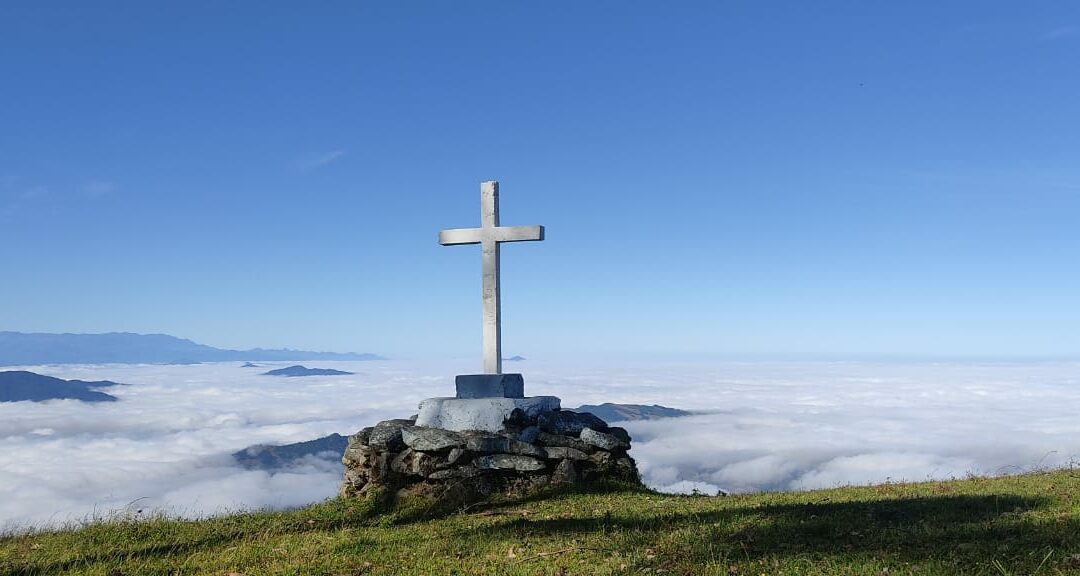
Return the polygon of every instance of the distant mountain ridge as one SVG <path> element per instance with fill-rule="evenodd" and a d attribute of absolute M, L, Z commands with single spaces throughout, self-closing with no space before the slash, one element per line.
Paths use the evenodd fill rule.
<path fill-rule="evenodd" d="M 236 462 L 246 469 L 272 471 L 279 471 L 294 466 L 307 457 L 318 457 L 335 462 L 339 462 L 347 446 L 348 441 L 347 437 L 335 433 L 315 440 L 284 445 L 255 445 L 231 454 Z"/>
<path fill-rule="evenodd" d="M 332 369 L 310 368 L 300 365 L 295 365 L 284 368 L 271 370 L 262 374 L 264 375 L 287 377 L 320 376 L 343 375 L 352 375 L 355 373 Z"/>
<path fill-rule="evenodd" d="M 32 401 L 37 402 L 58 399 L 72 399 L 89 402 L 108 402 L 117 401 L 116 397 L 93 389 L 119 385 L 110 381 L 101 381 L 89 382 L 77 380 L 66 380 L 25 371 L 0 371 L 0 402 Z"/>
<path fill-rule="evenodd" d="M 4 331 L 0 333 L 0 366 L 55 364 L 98 364 L 109 363 L 132 364 L 164 364 L 239 361 L 379 360 L 380 356 L 368 353 L 350 353 L 316 352 L 285 349 L 255 349 L 243 351 L 216 348 L 165 334 L 108 333 L 102 334 L 73 334 L 27 333 Z"/>
<path fill-rule="evenodd" d="M 598 405 L 583 405 L 571 410 L 578 412 L 588 412 L 608 422 L 618 422 L 648 420 L 679 417 L 691 415 L 689 411 L 657 405 L 645 405 L 605 403 Z"/>

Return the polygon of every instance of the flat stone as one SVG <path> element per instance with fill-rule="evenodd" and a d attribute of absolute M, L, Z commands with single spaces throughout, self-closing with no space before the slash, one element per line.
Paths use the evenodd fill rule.
<path fill-rule="evenodd" d="M 546 458 L 547 456 L 545 449 L 530 443 L 512 439 L 508 439 L 506 452 L 508 453 L 526 455 L 541 458 Z"/>
<path fill-rule="evenodd" d="M 463 399 L 488 398 L 492 397 L 505 398 L 524 398 L 524 383 L 522 374 L 474 374 L 472 375 L 459 375 L 455 377 L 456 398 Z"/>
<path fill-rule="evenodd" d="M 546 448 L 546 455 L 548 459 L 553 459 L 588 460 L 590 456 L 585 452 L 577 449 L 568 447 L 555 446 Z"/>
<path fill-rule="evenodd" d="M 573 448 L 581 451 L 590 452 L 596 448 L 576 438 L 568 436 L 544 432 L 540 432 L 537 439 L 540 444 L 546 447 L 557 446 Z"/>
<path fill-rule="evenodd" d="M 432 480 L 441 480 L 459 478 L 473 478 L 481 473 L 478 468 L 471 466 L 462 466 L 460 467 L 435 471 L 426 477 Z"/>
<path fill-rule="evenodd" d="M 482 456 L 474 459 L 473 464 L 476 468 L 485 469 L 510 470 L 527 472 L 541 470 L 545 468 L 544 462 L 535 458 L 528 456 L 513 454 L 492 454 L 494 455 Z"/>
<path fill-rule="evenodd" d="M 402 438 L 405 444 L 414 450 L 432 452 L 452 448 L 464 446 L 465 442 L 461 435 L 454 432 L 437 428 L 421 427 L 407 427 L 402 429 Z"/>
<path fill-rule="evenodd" d="M 594 430 L 590 428 L 584 428 L 581 432 L 580 437 L 582 441 L 586 443 L 604 450 L 611 451 L 618 449 L 629 449 L 629 444 L 619 439 L 614 435 Z"/>
<path fill-rule="evenodd" d="M 368 438 L 368 445 L 379 450 L 399 451 L 405 447 L 402 437 L 402 428 L 413 425 L 413 421 L 401 419 L 389 420 L 378 423 L 371 431 Z"/>
<path fill-rule="evenodd" d="M 455 431 L 477 430 L 491 432 L 499 432 L 505 430 L 505 422 L 512 414 L 515 409 L 519 409 L 530 417 L 535 418 L 542 413 L 559 409 L 561 403 L 559 398 L 550 396 L 540 396 L 524 398 L 479 398 L 471 399 L 449 398 L 431 398 L 423 400 L 420 404 L 416 425 Z"/>
<path fill-rule="evenodd" d="M 580 413 L 559 410 L 541 413 L 538 418 L 538 424 L 541 429 L 550 433 L 573 436 L 579 435 L 582 429 L 588 427 L 597 430 L 603 430 L 607 428 L 607 424 L 601 419 L 590 413 Z"/>
<path fill-rule="evenodd" d="M 481 436 L 470 436 L 465 439 L 465 446 L 466 450 L 477 453 L 501 453 L 508 452 L 509 439 L 502 436 L 495 436 L 483 435 Z"/>

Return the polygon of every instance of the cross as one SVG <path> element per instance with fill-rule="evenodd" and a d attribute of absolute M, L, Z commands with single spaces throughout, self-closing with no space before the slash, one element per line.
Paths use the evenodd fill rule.
<path fill-rule="evenodd" d="M 489 374 L 502 374 L 500 304 L 500 244 L 504 242 L 531 241 L 540 241 L 544 239 L 544 227 L 539 225 L 529 226 L 503 227 L 499 226 L 498 181 L 483 181 L 481 185 L 481 228 L 451 229 L 439 231 L 439 241 L 440 245 L 482 244 L 482 279 L 484 373 Z"/>

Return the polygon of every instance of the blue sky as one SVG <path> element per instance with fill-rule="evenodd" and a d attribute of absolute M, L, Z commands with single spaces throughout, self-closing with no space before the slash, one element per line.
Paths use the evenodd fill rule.
<path fill-rule="evenodd" d="M 509 246 L 503 252 L 505 352 L 535 357 L 602 356 L 637 358 L 1077 357 L 1080 338 L 1080 225 L 1080 7 L 1073 3 L 938 2 L 323 2 L 183 2 L 7 2 L 0 12 L 0 330 L 165 332 L 224 347 L 280 346 L 373 352 L 415 358 L 479 355 L 479 249 L 436 245 L 438 229 L 478 225 L 480 180 L 500 179 L 504 225 L 545 224 L 547 241 Z"/>

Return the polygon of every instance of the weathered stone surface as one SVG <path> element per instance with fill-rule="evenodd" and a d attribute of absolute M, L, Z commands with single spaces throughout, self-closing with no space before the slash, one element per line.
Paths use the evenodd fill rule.
<path fill-rule="evenodd" d="M 618 449 L 629 449 L 630 445 L 611 434 L 597 431 L 591 428 L 586 427 L 581 430 L 580 437 L 583 442 L 604 450 L 610 451 Z"/>
<path fill-rule="evenodd" d="M 552 483 L 569 484 L 573 484 L 578 480 L 579 476 L 574 462 L 568 459 L 563 459 L 557 466 L 551 477 Z"/>
<path fill-rule="evenodd" d="M 553 434 L 545 432 L 540 432 L 538 436 L 538 441 L 541 445 L 548 446 L 561 446 L 568 447 L 587 452 L 594 451 L 594 447 L 578 439 L 569 436 Z"/>
<path fill-rule="evenodd" d="M 631 442 L 631 438 L 628 432 L 624 428 L 620 427 L 608 427 L 605 432 L 614 436 L 619 440 L 625 443 L 629 446 Z"/>
<path fill-rule="evenodd" d="M 532 444 L 536 443 L 540 433 L 538 426 L 528 426 L 521 431 L 517 436 L 517 439 L 523 442 Z"/>
<path fill-rule="evenodd" d="M 638 478 L 638 473 L 635 462 L 630 457 L 623 457 L 616 460 L 615 467 L 616 474 L 619 478 L 637 480 Z"/>
<path fill-rule="evenodd" d="M 366 427 L 361 430 L 355 434 L 349 437 L 349 444 L 359 444 L 366 445 L 368 444 L 370 435 L 374 427 Z"/>
<path fill-rule="evenodd" d="M 374 457 L 375 451 L 371 448 L 362 444 L 350 443 L 347 447 L 343 454 L 342 463 L 348 467 L 362 466 L 367 465 L 370 459 Z"/>
<path fill-rule="evenodd" d="M 381 450 L 385 450 L 398 451 L 404 449 L 405 445 L 402 439 L 402 428 L 413 425 L 412 421 L 403 419 L 382 421 L 374 427 L 370 433 L 367 444 L 372 447 Z"/>
<path fill-rule="evenodd" d="M 589 427 L 595 430 L 606 430 L 607 424 L 602 420 L 587 412 L 580 413 L 569 411 L 556 410 L 558 411 L 547 411 L 540 414 L 537 419 L 539 427 L 544 431 L 555 434 L 577 436 L 583 428 Z"/>
<path fill-rule="evenodd" d="M 505 452 L 513 454 L 518 454 L 536 457 L 539 458 L 546 458 L 547 456 L 545 449 L 530 443 L 519 441 L 520 440 L 507 439 L 507 446 Z"/>
<path fill-rule="evenodd" d="M 439 470 L 431 473 L 428 477 L 431 480 L 438 480 L 457 479 L 472 478 L 477 476 L 482 473 L 478 468 L 471 466 L 459 466 L 459 467 L 443 470 Z"/>
<path fill-rule="evenodd" d="M 405 444 L 414 450 L 432 452 L 464 446 L 465 440 L 460 434 L 450 431 L 436 428 L 422 427 L 407 427 L 402 429 L 402 438 Z"/>
<path fill-rule="evenodd" d="M 491 432 L 500 432 L 505 430 L 505 421 L 513 414 L 515 409 L 520 409 L 528 418 L 536 418 L 540 413 L 559 409 L 560 401 L 557 397 L 547 396 L 523 398 L 482 398 L 470 399 L 448 398 L 431 398 L 423 400 L 420 404 L 416 425 L 456 431 L 476 430 Z"/>
<path fill-rule="evenodd" d="M 546 448 L 546 454 L 548 459 L 557 460 L 567 459 L 576 460 L 588 460 L 590 455 L 578 449 L 567 447 L 555 446 Z"/>
<path fill-rule="evenodd" d="M 390 465 L 391 470 L 400 474 L 406 474 L 410 473 L 411 463 L 411 458 L 415 451 L 411 448 L 406 448 L 406 449 L 393 458 Z"/>
<path fill-rule="evenodd" d="M 473 460 L 473 464 L 476 468 L 483 469 L 513 470 L 520 471 L 538 471 L 545 468 L 544 462 L 535 458 L 527 456 L 514 454 L 494 454 L 486 456 L 481 456 Z"/>
<path fill-rule="evenodd" d="M 465 443 L 465 449 L 472 452 L 484 454 L 508 452 L 509 444 L 509 439 L 503 436 L 483 435 L 474 435 L 466 438 Z"/>
<path fill-rule="evenodd" d="M 536 415 L 531 416 L 519 408 L 515 408 L 504 422 L 506 428 L 509 430 L 521 429 L 529 426 L 535 424 L 536 420 Z"/>
<path fill-rule="evenodd" d="M 457 463 L 466 453 L 465 449 L 459 448 L 453 448 L 449 453 L 446 459 L 446 463 L 452 465 Z"/>

